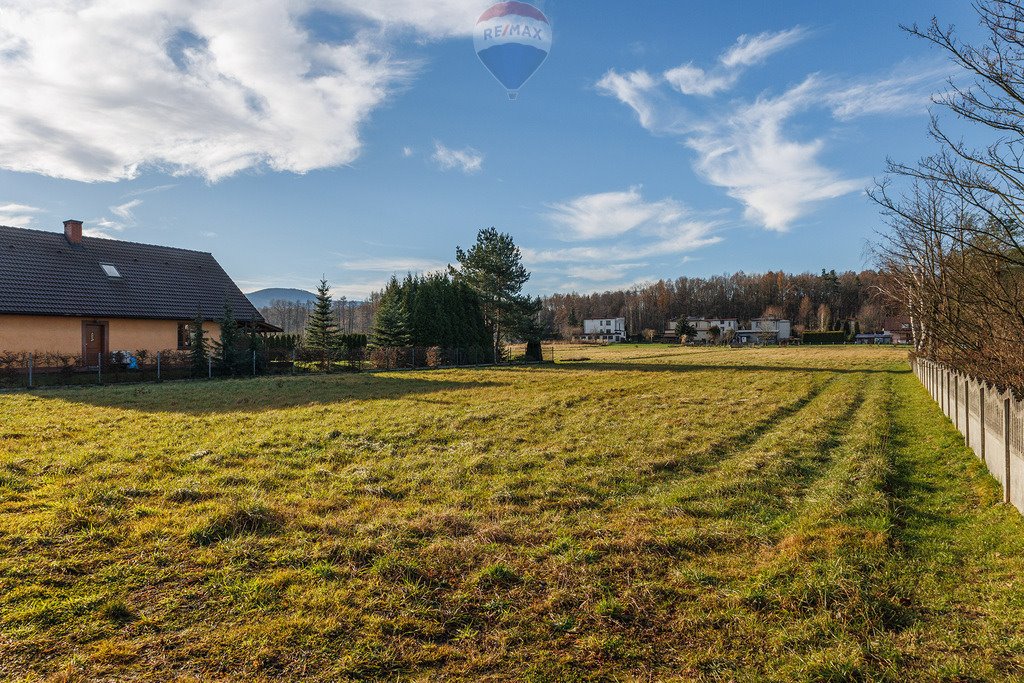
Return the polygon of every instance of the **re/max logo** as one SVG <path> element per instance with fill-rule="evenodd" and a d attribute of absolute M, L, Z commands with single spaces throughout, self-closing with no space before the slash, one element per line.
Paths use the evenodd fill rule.
<path fill-rule="evenodd" d="M 483 40 L 485 41 L 510 36 L 519 36 L 539 40 L 543 40 L 541 29 L 531 27 L 527 25 L 515 24 L 510 23 L 503 26 L 499 26 L 485 29 L 483 33 Z"/>

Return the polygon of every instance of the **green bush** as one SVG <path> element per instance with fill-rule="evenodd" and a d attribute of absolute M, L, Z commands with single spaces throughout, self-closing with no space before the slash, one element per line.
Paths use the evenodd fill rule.
<path fill-rule="evenodd" d="M 801 340 L 803 344 L 816 345 L 841 344 L 846 343 L 846 333 L 842 331 L 804 331 L 801 336 Z"/>

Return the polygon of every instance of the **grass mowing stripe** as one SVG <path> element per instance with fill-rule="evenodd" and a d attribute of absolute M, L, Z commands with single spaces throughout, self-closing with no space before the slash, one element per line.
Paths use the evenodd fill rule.
<path fill-rule="evenodd" d="M 856 408 L 864 378 L 859 376 L 845 376 L 828 384 L 820 394 L 778 423 L 775 428 L 761 436 L 748 446 L 729 454 L 719 462 L 717 467 L 701 476 L 681 481 L 668 496 L 667 504 L 684 513 L 707 518 L 721 518 L 753 514 L 763 516 L 765 511 L 777 509 L 779 505 L 784 505 L 801 471 L 809 472 L 813 459 L 827 447 L 835 429 L 842 429 L 851 411 Z"/>
<path fill-rule="evenodd" d="M 654 346 L 579 349 L 593 361 L 534 368 L 476 369 L 0 395 L 0 411 L 16 426 L 0 442 L 0 679 L 129 680 L 692 680 L 979 680 L 1020 678 L 1021 523 L 997 501 L 998 490 L 913 379 L 900 352 L 882 348 L 688 349 Z M 699 514 L 674 507 L 673 491 Z"/>

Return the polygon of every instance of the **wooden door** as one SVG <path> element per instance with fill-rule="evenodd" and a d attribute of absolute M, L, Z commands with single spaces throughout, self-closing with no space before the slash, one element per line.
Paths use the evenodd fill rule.
<path fill-rule="evenodd" d="M 83 325 L 83 333 L 84 365 L 93 366 L 97 365 L 99 355 L 104 353 L 105 349 L 105 326 L 100 324 L 91 324 L 87 323 Z"/>

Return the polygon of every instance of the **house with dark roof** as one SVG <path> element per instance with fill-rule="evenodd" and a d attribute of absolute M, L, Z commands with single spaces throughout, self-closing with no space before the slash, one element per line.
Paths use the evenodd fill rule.
<path fill-rule="evenodd" d="M 218 339 L 226 303 L 241 326 L 260 331 L 273 331 L 212 255 L 204 252 L 84 236 L 82 221 L 67 220 L 62 233 L 0 226 L 0 351 L 32 351 L 82 355 L 85 362 L 101 353 L 144 350 L 150 352 L 188 348 L 190 325 L 201 316 L 208 339 Z"/>

